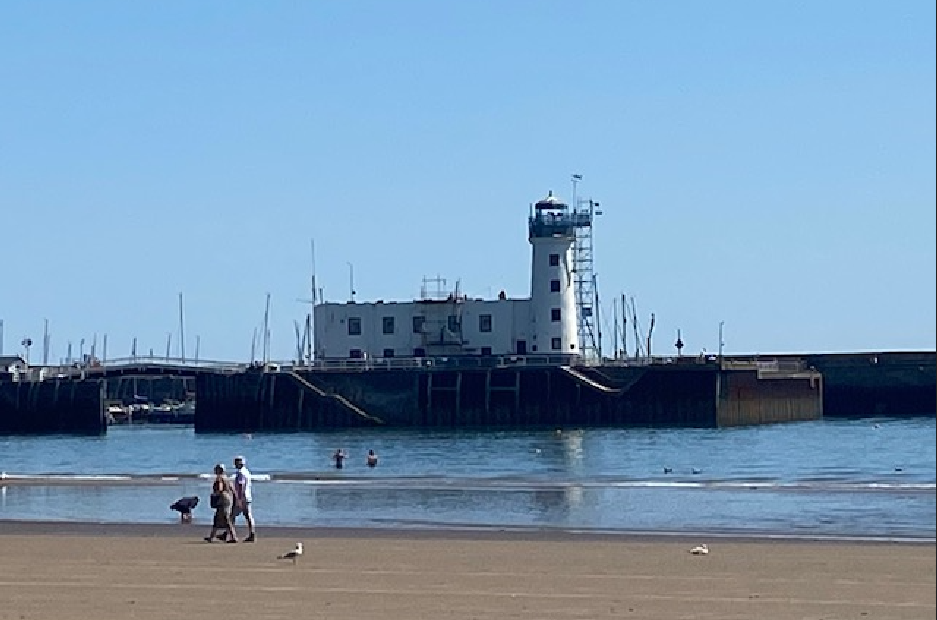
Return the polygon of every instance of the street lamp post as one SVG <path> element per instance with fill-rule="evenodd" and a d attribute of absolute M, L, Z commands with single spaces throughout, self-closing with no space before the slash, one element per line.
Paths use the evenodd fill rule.
<path fill-rule="evenodd" d="M 718 356 L 721 363 L 723 356 L 724 344 L 725 344 L 723 336 L 725 322 L 720 320 L 719 327 L 719 332 L 718 339 L 719 337 L 718 348 Z"/>
<path fill-rule="evenodd" d="M 21 343 L 25 350 L 25 361 L 27 368 L 29 365 L 29 350 L 33 343 L 32 339 L 26 336 Z"/>

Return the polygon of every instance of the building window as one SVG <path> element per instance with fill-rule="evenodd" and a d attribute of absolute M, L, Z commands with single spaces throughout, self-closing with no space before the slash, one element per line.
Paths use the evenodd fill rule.
<path fill-rule="evenodd" d="M 394 349 L 390 348 L 383 350 L 383 357 L 386 358 L 393 358 L 394 356 Z"/>
<path fill-rule="evenodd" d="M 561 338 L 552 338 L 551 341 L 551 349 L 554 350 L 561 350 Z"/>
<path fill-rule="evenodd" d="M 561 288 L 561 284 L 560 280 L 556 279 L 552 279 L 550 283 L 550 288 L 551 292 L 560 292 Z"/>
<path fill-rule="evenodd" d="M 459 317 L 455 315 L 449 315 L 447 318 L 447 327 L 448 331 L 455 333 L 460 332 L 460 324 Z"/>
<path fill-rule="evenodd" d="M 493 348 L 485 346 L 487 347 L 481 347 L 481 355 L 484 356 L 491 356 L 492 354 L 492 349 Z"/>
<path fill-rule="evenodd" d="M 383 330 L 383 334 L 393 334 L 395 330 L 395 320 L 393 316 L 385 316 L 382 320 Z"/>
<path fill-rule="evenodd" d="M 561 321 L 561 309 L 559 308 L 552 308 L 551 311 L 551 321 L 553 322 L 557 322 Z"/>
<path fill-rule="evenodd" d="M 347 322 L 348 330 L 348 335 L 361 335 L 362 331 L 361 318 L 359 317 L 349 317 Z"/>
<path fill-rule="evenodd" d="M 479 332 L 492 332 L 492 314 L 480 314 L 479 317 Z"/>
<path fill-rule="evenodd" d="M 413 352 L 414 357 L 425 357 L 426 354 L 425 349 L 421 348 L 415 348 Z"/>
<path fill-rule="evenodd" d="M 413 333 L 418 334 L 423 333 L 423 328 L 425 320 L 425 316 L 413 316 L 412 319 L 412 329 Z"/>
<path fill-rule="evenodd" d="M 550 254 L 549 257 L 549 266 L 554 267 L 555 267 L 559 266 L 560 262 L 560 255 L 558 254 Z"/>
<path fill-rule="evenodd" d="M 363 351 L 360 349 L 351 349 L 349 353 L 349 357 L 353 359 L 361 359 L 365 356 L 363 356 Z"/>

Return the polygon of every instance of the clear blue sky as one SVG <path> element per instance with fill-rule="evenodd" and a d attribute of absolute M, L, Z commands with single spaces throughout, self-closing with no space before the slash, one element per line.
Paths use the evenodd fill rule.
<path fill-rule="evenodd" d="M 440 274 L 473 295 L 529 295 L 528 205 L 552 190 L 568 198 L 572 172 L 585 176 L 579 192 L 603 203 L 596 233 L 596 270 L 608 317 L 614 295 L 633 295 L 643 323 L 655 312 L 654 352 L 670 353 L 679 327 L 688 352 L 717 349 L 719 322 L 724 322 L 727 353 L 935 349 L 935 10 L 933 1 L 713 2 L 396 1 L 290 2 L 0 2 L 0 242 L 4 255 L 0 297 L 6 352 L 17 351 L 24 335 L 36 341 L 30 357 L 39 359 L 44 319 L 49 320 L 53 360 L 107 333 L 109 357 L 127 355 L 134 336 L 141 351 L 165 352 L 167 333 L 178 331 L 178 293 L 185 293 L 187 353 L 200 335 L 201 357 L 246 360 L 270 292 L 273 358 L 289 359 L 294 349 L 293 323 L 308 309 L 295 300 L 309 296 L 310 238 L 316 241 L 318 279 L 329 300 L 347 299 L 351 261 L 359 300 L 408 300 L 418 295 L 422 277 Z"/>

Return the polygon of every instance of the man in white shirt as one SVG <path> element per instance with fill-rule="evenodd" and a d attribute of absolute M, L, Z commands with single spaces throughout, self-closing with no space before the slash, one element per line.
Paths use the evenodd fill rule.
<path fill-rule="evenodd" d="M 232 512 L 232 525 L 237 515 L 244 515 L 248 526 L 248 535 L 243 542 L 255 542 L 255 525 L 252 513 L 252 488 L 251 474 L 249 470 L 246 466 L 246 459 L 239 455 L 234 458 L 235 473 L 233 478 L 234 496 L 234 504 Z"/>

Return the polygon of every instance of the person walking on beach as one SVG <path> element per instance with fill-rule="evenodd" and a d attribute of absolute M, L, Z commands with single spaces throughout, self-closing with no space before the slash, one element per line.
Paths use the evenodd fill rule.
<path fill-rule="evenodd" d="M 336 469 L 342 469 L 344 461 L 347 456 L 343 449 L 337 449 L 333 455 L 333 460 L 335 461 L 335 465 Z"/>
<path fill-rule="evenodd" d="M 233 480 L 234 496 L 234 505 L 232 515 L 232 524 L 238 515 L 244 515 L 248 528 L 248 535 L 244 542 L 252 542 L 256 541 L 255 530 L 255 523 L 252 511 L 252 476 L 246 465 L 246 459 L 239 455 L 234 458 L 235 475 Z"/>
<path fill-rule="evenodd" d="M 220 530 L 224 530 L 219 537 L 230 543 L 236 543 L 237 539 L 233 521 L 232 512 L 234 497 L 234 490 L 230 482 L 225 475 L 225 467 L 219 463 L 214 468 L 215 478 L 212 484 L 210 500 L 210 505 L 215 511 L 211 530 L 205 541 L 211 543 Z"/>

